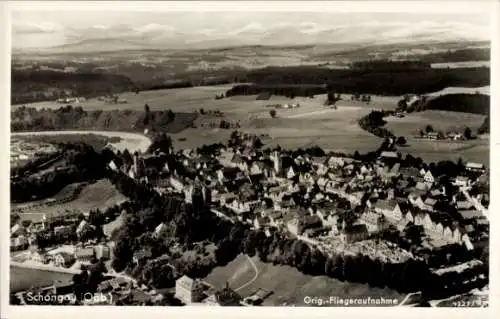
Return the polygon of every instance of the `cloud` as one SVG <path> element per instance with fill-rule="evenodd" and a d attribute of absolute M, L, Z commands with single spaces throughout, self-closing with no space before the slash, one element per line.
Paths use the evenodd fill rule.
<path fill-rule="evenodd" d="M 37 24 L 25 21 L 18 21 L 13 23 L 12 30 L 14 34 L 39 34 L 52 33 L 64 31 L 64 27 L 56 23 L 52 22 L 45 22 Z"/>

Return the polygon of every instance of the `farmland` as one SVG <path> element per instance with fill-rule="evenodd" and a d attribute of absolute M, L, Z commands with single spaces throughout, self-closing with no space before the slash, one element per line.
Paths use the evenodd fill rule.
<path fill-rule="evenodd" d="M 417 155 L 428 161 L 451 160 L 455 160 L 459 157 L 466 161 L 474 161 L 483 163 L 487 165 L 489 162 L 489 139 L 481 139 L 465 141 L 447 141 L 443 140 L 435 141 L 424 140 L 414 137 L 419 135 L 419 130 L 425 130 L 426 125 L 431 125 L 436 131 L 440 130 L 444 132 L 449 131 L 463 132 L 467 125 L 475 133 L 484 121 L 485 116 L 476 114 L 431 110 L 426 111 L 408 114 L 404 118 L 386 117 L 386 127 L 390 129 L 396 136 L 405 136 L 408 142 L 406 147 L 399 149 L 403 152 L 409 153 L 413 155 Z"/>
<path fill-rule="evenodd" d="M 342 100 L 338 101 L 336 110 L 323 106 L 327 95 L 318 95 L 313 98 L 299 97 L 292 99 L 280 96 L 273 96 L 268 100 L 256 100 L 257 95 L 237 96 L 216 100 L 215 96 L 229 90 L 230 85 L 213 86 L 178 89 L 147 91 L 136 93 L 124 93 L 120 96 L 128 100 L 128 104 L 110 105 L 92 98 L 81 105 L 84 110 L 110 110 L 118 107 L 124 110 L 142 111 L 146 102 L 152 111 L 170 110 L 187 114 L 203 109 L 222 112 L 224 116 L 220 118 L 198 114 L 193 127 L 171 134 L 176 148 L 195 148 L 204 144 L 227 141 L 232 129 L 225 129 L 201 127 L 205 124 L 222 120 L 239 123 L 242 131 L 259 134 L 269 134 L 271 139 L 263 140 L 266 146 L 278 145 L 288 148 L 307 147 L 317 145 L 326 149 L 348 152 L 363 152 L 375 150 L 380 143 L 380 139 L 362 130 L 357 123 L 358 119 L 367 114 L 373 109 L 395 109 L 400 96 L 373 96 L 370 104 L 351 100 L 350 95 L 342 93 Z M 461 158 L 488 163 L 488 141 L 472 141 L 454 144 L 412 140 L 408 147 L 400 150 L 422 158 L 427 161 L 438 161 L 444 159 L 455 159 Z M 412 136 L 428 123 L 437 127 L 466 124 L 474 131 L 480 126 L 484 117 L 463 113 L 426 111 L 418 114 L 412 114 L 403 119 L 389 118 L 388 128 L 392 129 L 396 135 Z M 276 118 L 271 118 L 267 105 L 300 103 L 300 108 L 288 109 L 278 109 Z M 448 88 L 433 95 L 479 90 L 483 92 L 489 88 L 485 87 L 477 89 Z M 27 105 L 38 108 L 54 108 L 60 106 L 52 102 L 41 102 Z"/>
<path fill-rule="evenodd" d="M 264 305 L 276 306 L 287 304 L 305 305 L 303 301 L 305 296 L 339 296 L 343 297 L 350 296 L 382 296 L 386 298 L 397 298 L 402 300 L 403 296 L 393 291 L 386 289 L 372 288 L 364 284 L 348 283 L 324 276 L 315 276 L 306 275 L 291 267 L 287 266 L 276 266 L 272 264 L 262 262 L 257 258 L 253 256 L 252 261 L 255 265 L 258 272 L 257 277 L 249 284 L 237 292 L 245 297 L 251 294 L 259 288 L 270 290 L 274 293 L 264 301 Z M 227 281 L 232 288 L 236 289 L 242 285 L 252 280 L 255 276 L 255 271 L 248 261 L 247 257 L 243 255 L 239 255 L 238 257 L 225 266 L 216 268 L 204 279 L 210 283 L 218 283 L 222 285 Z"/>
<path fill-rule="evenodd" d="M 51 206 L 45 205 L 44 201 L 31 202 L 18 205 L 14 205 L 10 208 L 14 211 L 21 210 L 18 214 L 22 220 L 41 221 L 44 214 L 53 216 L 63 214 L 67 211 L 79 210 L 87 212 L 93 209 L 104 209 L 127 199 L 121 194 L 120 194 L 108 180 L 100 180 L 85 186 L 84 186 L 74 200 L 64 203 Z M 63 188 L 59 193 L 54 196 L 54 199 L 59 199 L 66 198 L 67 196 L 75 186 L 71 184 Z M 36 204 L 42 204 L 41 206 Z"/>

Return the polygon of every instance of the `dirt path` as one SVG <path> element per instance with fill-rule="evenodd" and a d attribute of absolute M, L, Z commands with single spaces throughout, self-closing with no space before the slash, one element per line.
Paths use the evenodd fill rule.
<path fill-rule="evenodd" d="M 234 290 L 237 292 L 242 289 L 248 286 L 254 282 L 258 277 L 259 276 L 259 272 L 255 264 L 251 258 L 247 255 L 246 256 L 246 257 L 248 261 L 254 270 L 255 274 L 253 278 L 244 284 Z"/>
<path fill-rule="evenodd" d="M 351 106 L 340 106 L 337 109 L 327 108 L 316 111 L 303 113 L 286 116 L 283 118 L 298 118 L 305 117 L 322 114 L 329 113 L 339 112 L 347 110 L 355 110 L 359 109 L 359 107 Z"/>

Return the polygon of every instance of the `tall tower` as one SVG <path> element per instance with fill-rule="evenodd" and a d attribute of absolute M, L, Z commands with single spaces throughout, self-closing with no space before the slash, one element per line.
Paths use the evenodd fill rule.
<path fill-rule="evenodd" d="M 139 153 L 137 152 L 135 152 L 133 158 L 133 171 L 136 178 L 140 177 L 141 172 L 140 165 Z"/>
<path fill-rule="evenodd" d="M 272 154 L 272 158 L 274 165 L 274 170 L 276 174 L 280 174 L 281 172 L 281 159 L 280 155 L 278 151 L 274 151 Z"/>

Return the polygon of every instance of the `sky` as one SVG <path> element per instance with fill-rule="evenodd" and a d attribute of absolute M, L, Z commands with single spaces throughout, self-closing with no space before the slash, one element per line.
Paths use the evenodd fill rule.
<path fill-rule="evenodd" d="M 468 14 L 462 13 L 445 14 L 441 13 L 419 13 L 397 12 L 392 13 L 362 12 L 339 13 L 335 12 L 244 12 L 240 11 L 192 12 L 145 12 L 123 11 L 96 11 L 86 12 L 70 11 L 66 10 L 45 10 L 41 11 L 17 10 L 12 11 L 12 44 L 14 48 L 33 47 L 48 47 L 66 44 L 97 37 L 160 37 L 160 32 L 163 40 L 167 38 L 176 43 L 193 41 L 216 40 L 237 35 L 241 37 L 248 36 L 249 41 L 258 41 L 265 34 L 270 42 L 269 32 L 285 27 L 300 26 L 300 32 L 307 34 L 324 33 L 334 29 L 338 31 L 338 27 L 349 27 L 352 33 L 361 32 L 369 28 L 373 31 L 380 30 L 384 36 L 392 36 L 402 26 L 406 30 L 399 35 L 430 29 L 438 33 L 452 32 L 485 38 L 484 34 L 489 32 L 489 14 L 480 12 Z M 355 29 L 362 25 L 365 29 Z M 281 35 L 275 31 L 275 37 Z M 294 42 L 291 35 L 289 42 Z"/>

